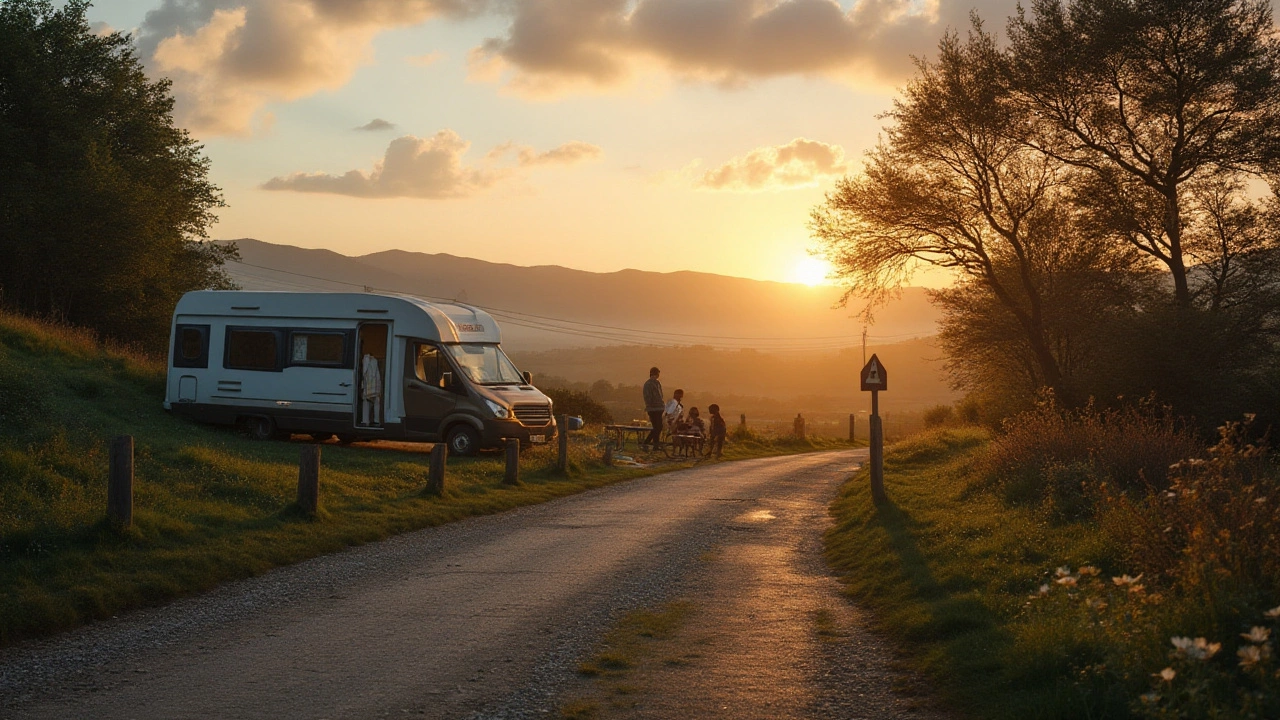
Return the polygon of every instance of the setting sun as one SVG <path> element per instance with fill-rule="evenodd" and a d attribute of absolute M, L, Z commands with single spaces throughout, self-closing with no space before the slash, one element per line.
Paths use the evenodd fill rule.
<path fill-rule="evenodd" d="M 831 264 L 824 259 L 812 256 L 805 256 L 794 264 L 791 274 L 791 281 L 811 286 L 828 283 L 828 276 L 832 270 Z"/>

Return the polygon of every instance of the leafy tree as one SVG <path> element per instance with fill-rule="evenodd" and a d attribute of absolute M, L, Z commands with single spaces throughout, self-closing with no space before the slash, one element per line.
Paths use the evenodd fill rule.
<path fill-rule="evenodd" d="M 86 21 L 87 1 L 71 0 L 58 9 L 49 0 L 0 0 L 0 165 L 6 175 L 0 189 L 0 283 L 4 304 L 18 311 L 66 320 L 124 340 L 162 348 L 177 297 L 191 289 L 231 287 L 222 263 L 235 255 L 235 248 L 204 242 L 215 208 L 223 206 L 219 189 L 208 180 L 209 161 L 201 155 L 203 148 L 173 124 L 169 80 L 148 80 L 128 38 L 118 33 L 94 34 Z"/>
<path fill-rule="evenodd" d="M 873 305 L 906 281 L 921 263 L 956 269 L 961 283 L 956 290 L 934 294 L 947 310 L 944 337 L 960 386 L 977 386 L 987 381 L 967 369 L 1003 370 L 1011 363 L 1028 398 L 1041 386 L 1052 387 L 1061 398 L 1070 395 L 1069 377 L 1078 354 L 1070 324 L 1114 306 L 1124 294 L 1113 290 L 1092 293 L 1094 286 L 1119 286 L 1131 261 L 1131 252 L 1113 250 L 1105 240 L 1080 230 L 1075 208 L 1068 202 L 1073 170 L 1060 160 L 1037 150 L 1029 137 L 1030 118 L 1005 88 L 1005 60 L 976 17 L 966 44 L 950 33 L 941 40 L 937 61 L 918 61 L 918 71 L 890 112 L 887 139 L 869 154 L 862 175 L 844 178 L 811 215 L 810 228 L 841 277 Z"/>
<path fill-rule="evenodd" d="M 1238 252 L 1230 243 L 1215 250 L 1191 237 L 1197 214 L 1205 211 L 1206 187 L 1239 187 L 1243 177 L 1274 171 L 1280 156 L 1280 41 L 1274 31 L 1271 8 L 1265 0 L 1070 0 L 1033 0 L 1030 16 L 1021 10 L 1010 22 L 1010 77 L 1015 97 L 1037 121 L 1034 142 L 1043 153 L 1085 171 L 1080 203 L 1093 210 L 1092 218 L 1169 271 L 1177 305 L 1190 306 L 1196 296 L 1189 265 Z"/>

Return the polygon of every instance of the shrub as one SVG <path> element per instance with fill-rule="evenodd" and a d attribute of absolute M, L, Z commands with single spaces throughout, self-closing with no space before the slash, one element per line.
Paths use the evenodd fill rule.
<path fill-rule="evenodd" d="M 1090 404 L 1078 410 L 1061 409 L 1051 394 L 1044 394 L 1033 409 L 1005 420 L 1002 434 L 993 441 L 985 460 L 987 475 L 1004 490 L 1008 501 L 1037 504 L 1053 498 L 1058 507 L 1072 505 L 1071 516 L 1080 516 L 1082 509 L 1063 493 L 1087 493 L 1089 486 L 1106 481 L 1121 490 L 1163 490 L 1169 483 L 1169 466 L 1198 452 L 1197 436 L 1166 408 L 1149 399 L 1103 411 Z"/>
<path fill-rule="evenodd" d="M 925 428 L 931 429 L 941 427 L 952 424 L 956 417 L 952 407 L 949 405 L 938 405 L 925 411 L 923 415 L 923 421 Z"/>
<path fill-rule="evenodd" d="M 546 395 L 552 399 L 556 413 L 577 416 L 581 416 L 586 423 L 597 424 L 613 424 L 612 415 L 607 408 L 594 400 L 585 392 L 559 388 L 551 388 L 542 390 Z"/>

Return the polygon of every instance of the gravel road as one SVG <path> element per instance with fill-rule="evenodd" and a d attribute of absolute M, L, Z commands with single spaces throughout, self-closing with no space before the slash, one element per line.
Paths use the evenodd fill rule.
<path fill-rule="evenodd" d="M 7 718 L 377 718 L 381 717 L 514 718 L 554 716 L 558 698 L 582 684 L 574 668 L 618 617 L 633 609 L 654 606 L 681 592 L 716 598 L 718 632 L 736 637 L 759 625 L 741 619 L 804 612 L 831 605 L 838 589 L 814 562 L 825 517 L 813 518 L 866 452 L 846 451 L 708 465 L 624 483 L 536 506 L 421 531 L 284 568 L 202 595 L 0 652 L 0 714 Z M 853 633 L 805 658 L 778 655 L 767 663 L 778 668 L 748 683 L 753 708 L 778 695 L 777 717 L 900 717 L 907 711 L 890 689 L 896 678 L 888 651 L 844 608 L 841 622 Z M 782 517 L 791 518 L 774 533 L 782 547 L 807 548 L 790 559 L 757 549 L 733 552 L 744 524 Z M 700 683 L 728 707 L 751 666 L 738 653 L 733 662 L 744 669 L 733 678 L 714 668 Z M 693 717 L 677 703 L 654 704 L 652 717 Z M 776 564 L 767 574 L 746 572 L 763 564 Z M 787 632 L 785 624 L 769 623 L 774 635 Z M 787 511 L 807 502 L 804 517 Z M 754 576 L 773 585 L 759 592 Z"/>

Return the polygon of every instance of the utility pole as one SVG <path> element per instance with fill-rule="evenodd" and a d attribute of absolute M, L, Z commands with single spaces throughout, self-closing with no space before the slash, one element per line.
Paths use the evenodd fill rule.
<path fill-rule="evenodd" d="M 874 502 L 878 505 L 884 504 L 887 500 L 884 484 L 883 469 L 883 442 L 884 436 L 882 423 L 878 410 L 878 393 L 883 390 L 887 390 L 887 372 L 874 353 L 869 362 L 865 364 L 860 374 L 861 390 L 872 392 L 872 408 L 869 423 L 871 492 Z"/>

